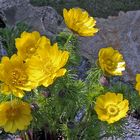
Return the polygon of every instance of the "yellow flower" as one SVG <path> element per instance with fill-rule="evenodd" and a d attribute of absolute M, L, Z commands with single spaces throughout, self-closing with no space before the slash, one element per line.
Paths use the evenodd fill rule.
<path fill-rule="evenodd" d="M 15 43 L 16 47 L 18 51 L 17 54 L 21 57 L 22 57 L 23 60 L 27 60 L 26 59 L 31 57 L 36 51 L 38 47 L 42 44 L 43 44 L 44 41 L 44 36 L 41 37 L 39 33 L 40 32 L 35 31 L 31 33 L 25 32 L 22 33 L 20 38 L 16 38 Z M 47 39 L 47 43 L 50 44 L 50 42 L 46 37 L 45 39 Z"/>
<path fill-rule="evenodd" d="M 13 101 L 2 102 L 0 105 L 0 127 L 4 128 L 5 131 L 8 132 L 14 133 L 15 132 L 18 130 L 25 130 L 30 124 L 30 122 L 32 119 L 31 111 L 30 106 L 28 103 L 21 101 L 15 100 L 11 100 Z"/>
<path fill-rule="evenodd" d="M 52 45 L 54 46 L 46 45 L 43 46 L 43 45 L 39 48 L 37 49 L 36 54 L 31 57 L 32 58 L 27 61 L 28 66 L 27 71 L 29 75 L 29 80 L 34 81 L 38 81 L 38 86 L 42 85 L 46 87 L 47 87 L 52 84 L 54 80 L 58 77 L 62 76 L 66 73 L 66 69 L 64 68 L 63 68 L 67 61 L 69 56 L 69 53 L 67 51 L 63 51 L 59 50 L 57 44 Z M 43 40 L 45 41 L 45 39 Z M 45 44 L 45 42 L 43 43 Z"/>
<path fill-rule="evenodd" d="M 96 22 L 94 18 L 89 16 L 88 12 L 81 10 L 83 9 L 77 8 L 73 8 L 68 11 L 65 9 L 63 10 L 63 14 L 65 23 L 68 27 L 70 29 L 77 33 L 81 36 L 93 36 L 97 31 L 98 33 L 98 29 L 93 27 L 96 25 Z"/>
<path fill-rule="evenodd" d="M 35 84 L 29 81 L 28 80 L 28 76 L 26 72 L 26 68 L 27 68 L 26 64 L 23 62 L 21 58 L 14 54 L 10 59 L 8 57 L 4 56 L 2 59 L 0 66 L 0 81 L 2 81 L 1 86 L 1 92 L 8 95 L 8 94 L 12 94 L 11 93 L 18 97 L 23 97 L 24 93 L 24 91 L 22 90 L 29 91 L 33 88 L 34 88 Z"/>
<path fill-rule="evenodd" d="M 98 56 L 98 61 L 101 68 L 105 74 L 110 75 L 122 75 L 122 71 L 126 70 L 125 69 L 125 61 L 123 59 L 122 53 L 121 55 L 118 50 L 113 49 L 112 47 L 107 47 L 109 48 L 104 48 L 100 49 Z"/>
<path fill-rule="evenodd" d="M 109 92 L 108 91 L 105 95 L 101 95 L 97 98 L 96 103 L 94 108 L 97 114 L 99 119 L 102 121 L 106 121 L 110 124 L 111 123 L 113 123 L 121 119 L 122 118 L 124 118 L 127 114 L 127 112 L 129 108 L 129 103 L 127 99 L 123 100 L 123 95 L 121 94 L 117 94 Z"/>
<path fill-rule="evenodd" d="M 135 87 L 136 89 L 139 93 L 140 96 L 140 74 L 137 74 L 136 77 L 136 86 Z"/>

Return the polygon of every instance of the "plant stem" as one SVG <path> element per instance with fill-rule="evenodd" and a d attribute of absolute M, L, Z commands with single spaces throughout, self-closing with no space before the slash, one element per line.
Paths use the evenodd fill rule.
<path fill-rule="evenodd" d="M 11 93 L 10 97 L 11 103 L 13 99 L 13 95 Z"/>
<path fill-rule="evenodd" d="M 70 40 L 72 39 L 73 35 L 72 33 L 71 33 L 68 38 L 65 44 L 64 45 L 64 50 L 66 50 L 66 48 Z"/>

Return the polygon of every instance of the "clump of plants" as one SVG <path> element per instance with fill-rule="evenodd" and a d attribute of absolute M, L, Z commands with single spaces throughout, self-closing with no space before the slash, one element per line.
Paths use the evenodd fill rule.
<path fill-rule="evenodd" d="M 95 28 L 96 22 L 94 18 L 89 16 L 87 12 L 79 8 L 73 8 L 69 10 L 64 9 L 63 12 L 65 24 L 67 25 L 68 29 L 56 36 L 55 43 L 53 43 L 50 39 L 36 31 L 32 31 L 24 24 L 20 24 L 16 27 L 11 29 L 7 28 L 0 30 L 0 34 L 2 38 L 2 42 L 7 54 L 1 58 L 0 69 L 0 128 L 5 132 L 19 134 L 24 139 L 36 140 L 36 135 L 34 134 L 40 131 L 44 131 L 44 139 L 68 139 L 73 140 L 80 139 L 95 139 L 95 140 L 110 136 L 123 137 L 123 127 L 127 121 L 126 118 L 129 112 L 139 107 L 139 101 L 140 101 L 138 93 L 132 88 L 119 80 L 114 85 L 113 81 L 113 77 L 121 77 L 126 68 L 126 64 L 122 54 L 117 50 L 114 49 L 110 46 L 99 50 L 98 57 L 96 64 L 92 65 L 88 72 L 85 74 L 85 78 L 80 77 L 77 67 L 79 66 L 81 57 L 79 56 L 78 47 L 77 36 L 94 36 L 100 29 Z M 136 90 L 140 92 L 140 74 L 136 74 Z"/>

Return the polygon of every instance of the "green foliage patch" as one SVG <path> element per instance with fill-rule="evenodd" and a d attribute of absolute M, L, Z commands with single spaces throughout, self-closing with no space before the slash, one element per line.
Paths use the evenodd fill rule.
<path fill-rule="evenodd" d="M 27 94 L 24 98 L 24 100 L 28 99 L 28 103 L 30 103 L 32 110 L 33 119 L 32 123 L 29 128 L 34 131 L 47 128 L 48 132 L 63 136 L 67 140 L 99 140 L 104 137 L 111 137 L 109 136 L 122 137 L 123 139 L 124 126 L 127 121 L 125 118 L 117 122 L 110 125 L 105 122 L 100 121 L 95 111 L 93 106 L 95 105 L 97 96 L 105 93 L 109 91 L 117 93 L 122 93 L 125 98 L 129 100 L 130 104 L 130 110 L 135 110 L 140 107 L 138 105 L 140 101 L 138 94 L 134 89 L 134 85 L 127 83 L 122 82 L 120 79 L 113 83 L 114 79 L 110 77 L 107 79 L 110 81 L 108 86 L 105 86 L 100 83 L 100 79 L 103 75 L 103 73 L 98 66 L 94 65 L 89 68 L 86 79 L 78 79 L 78 74 L 77 67 L 79 63 L 81 58 L 78 53 L 78 41 L 76 37 L 70 37 L 69 32 L 61 32 L 54 40 L 55 43 L 57 41 L 59 46 L 62 50 L 65 49 L 69 51 L 71 55 L 69 61 L 67 65 L 67 69 L 69 69 L 64 77 L 59 78 L 50 86 L 48 88 L 40 87 Z M 24 31 L 30 29 L 24 24 L 19 24 L 14 28 L 6 28 L 0 30 L 0 35 L 4 42 L 3 44 L 9 56 L 14 52 L 14 41 L 16 37 L 19 37 L 19 34 Z M 10 99 L 11 97 L 0 94 L 0 102 L 5 101 Z"/>

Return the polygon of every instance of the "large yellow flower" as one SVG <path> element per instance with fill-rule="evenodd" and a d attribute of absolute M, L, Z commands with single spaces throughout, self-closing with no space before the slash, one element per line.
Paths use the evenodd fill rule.
<path fill-rule="evenodd" d="M 27 67 L 25 63 L 23 62 L 21 58 L 14 54 L 10 59 L 8 57 L 4 56 L 2 59 L 0 66 L 0 81 L 2 81 L 1 86 L 1 92 L 5 94 L 11 94 L 11 93 L 18 97 L 23 97 L 24 93 L 24 91 L 22 90 L 29 91 L 33 88 L 34 88 L 35 84 L 36 83 L 31 82 L 28 80 L 28 76 L 26 72 Z"/>
<path fill-rule="evenodd" d="M 25 32 L 22 33 L 20 38 L 16 38 L 15 43 L 17 50 L 18 50 L 17 53 L 20 57 L 22 57 L 23 60 L 27 60 L 26 59 L 31 57 L 36 51 L 38 47 L 42 44 L 43 44 L 44 40 L 44 36 L 41 37 L 39 33 L 40 32 L 35 31 L 31 33 Z M 50 43 L 49 39 L 45 38 L 47 41 L 46 43 L 50 44 Z"/>
<path fill-rule="evenodd" d="M 14 133 L 15 132 L 18 130 L 23 130 L 27 129 L 27 127 L 30 123 L 30 122 L 32 119 L 31 111 L 30 106 L 28 103 L 22 101 L 14 100 L 12 101 L 2 102 L 0 105 L 0 127 L 4 128 L 5 131 L 8 132 Z"/>
<path fill-rule="evenodd" d="M 29 80 L 34 81 L 38 81 L 38 86 L 42 85 L 46 87 L 53 83 L 53 82 L 56 78 L 64 75 L 67 69 L 63 68 L 67 61 L 69 56 L 69 53 L 67 51 L 63 51 L 59 50 L 57 44 L 52 45 L 54 46 L 46 45 L 43 46 L 43 45 L 39 48 L 37 49 L 36 54 L 31 57 L 32 58 L 27 61 L 28 66 L 27 71 L 29 75 Z M 45 41 L 45 39 L 43 40 Z M 45 42 L 43 43 L 45 44 Z"/>
<path fill-rule="evenodd" d="M 122 118 L 124 118 L 127 114 L 127 112 L 129 108 L 129 103 L 127 99 L 123 100 L 123 95 L 121 94 L 117 94 L 109 92 L 108 91 L 105 95 L 101 95 L 97 98 L 96 103 L 94 108 L 97 114 L 99 119 L 102 121 L 106 121 L 110 124 L 111 123 L 113 123 L 121 119 Z"/>
<path fill-rule="evenodd" d="M 139 93 L 140 96 L 140 74 L 137 74 L 136 77 L 136 88 L 135 86 L 136 89 Z"/>
<path fill-rule="evenodd" d="M 98 61 L 101 68 L 105 74 L 110 75 L 122 75 L 122 73 L 125 69 L 125 61 L 123 59 L 122 53 L 121 55 L 118 50 L 113 49 L 112 47 L 107 47 L 109 48 L 104 48 L 100 49 L 98 56 Z"/>
<path fill-rule="evenodd" d="M 63 14 L 65 23 L 68 27 L 69 28 L 80 35 L 81 36 L 93 36 L 97 31 L 98 33 L 98 29 L 93 27 L 96 25 L 96 22 L 94 18 L 89 16 L 88 12 L 81 10 L 83 9 L 77 8 L 73 8 L 68 11 L 65 9 L 63 10 Z"/>

